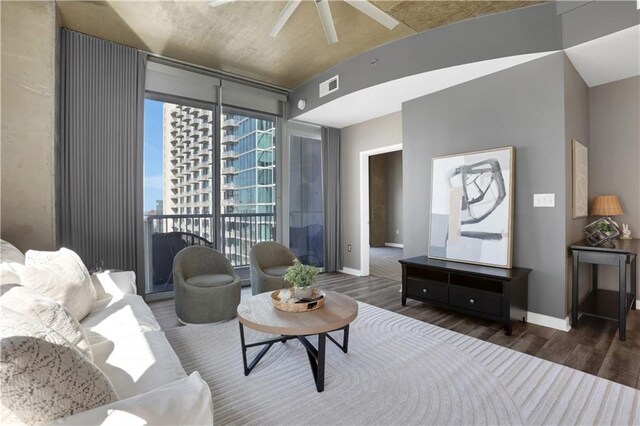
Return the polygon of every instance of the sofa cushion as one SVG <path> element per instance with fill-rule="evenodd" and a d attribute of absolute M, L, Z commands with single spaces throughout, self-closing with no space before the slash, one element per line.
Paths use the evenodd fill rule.
<path fill-rule="evenodd" d="M 263 269 L 263 272 L 268 275 L 281 277 L 285 274 L 290 265 L 287 265 L 283 266 L 275 266 Z"/>
<path fill-rule="evenodd" d="M 4 261 L 0 263 L 0 284 L 21 284 L 20 274 L 25 265 L 15 262 Z"/>
<path fill-rule="evenodd" d="M 136 277 L 134 271 L 102 271 L 91 274 L 91 280 L 96 290 L 98 300 L 111 296 L 121 296 L 125 294 L 136 294 Z"/>
<path fill-rule="evenodd" d="M 56 252 L 40 252 L 29 250 L 26 255 L 25 266 L 21 273 L 21 284 L 31 288 L 61 304 L 73 315 L 80 321 L 90 312 L 92 303 L 96 300 L 96 291 L 91 281 L 88 271 L 76 253 L 70 250 L 63 248 Z"/>
<path fill-rule="evenodd" d="M 234 281 L 234 277 L 226 274 L 206 274 L 204 275 L 198 275 L 187 279 L 186 282 L 188 284 L 197 287 L 219 287 L 230 284 Z"/>
<path fill-rule="evenodd" d="M 95 363 L 109 378 L 120 398 L 124 398 L 143 393 L 185 377 L 186 374 L 177 356 L 161 331 L 150 331 L 145 333 L 137 332 L 117 335 L 111 339 L 103 339 L 98 343 L 91 344 Z"/>
<path fill-rule="evenodd" d="M 56 331 L 91 360 L 93 359 L 90 345 L 84 330 L 78 321 L 61 305 L 52 300 L 41 295 L 29 288 L 18 285 L 5 284 L 0 286 L 0 306 L 10 309 L 32 320 Z"/>
<path fill-rule="evenodd" d="M 117 396 L 109 380 L 98 368 L 57 332 L 33 321 L 7 308 L 1 308 L 0 313 L 0 384 L 0 424 L 15 423 L 38 424 L 114 402 Z"/>
<path fill-rule="evenodd" d="M 187 377 L 144 393 L 68 417 L 56 420 L 51 424 L 62 425 L 110 425 L 114 426 L 131 425 L 210 425 L 214 423 L 211 393 L 208 385 L 201 377 L 197 371 Z"/>
<path fill-rule="evenodd" d="M 94 308 L 90 314 L 81 321 L 81 323 L 88 335 L 91 343 L 102 341 L 104 339 L 109 339 L 113 340 L 119 336 L 134 333 L 140 333 L 150 331 L 160 331 L 161 329 L 149 307 L 140 296 L 134 295 L 125 295 L 120 297 L 112 297 L 104 300 L 104 305 L 101 300 L 94 303 Z"/>
<path fill-rule="evenodd" d="M 4 240 L 0 239 L 0 261 L 5 262 L 12 262 L 21 264 L 25 264 L 25 255 L 18 249 L 10 243 Z"/>

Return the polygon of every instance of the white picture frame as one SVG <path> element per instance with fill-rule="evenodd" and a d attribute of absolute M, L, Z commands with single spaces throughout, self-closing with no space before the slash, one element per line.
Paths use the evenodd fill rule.
<path fill-rule="evenodd" d="M 515 148 L 511 146 L 488 150 L 437 157 L 432 159 L 432 174 L 429 246 L 428 257 L 435 259 L 506 268 L 512 267 L 515 157 Z"/>

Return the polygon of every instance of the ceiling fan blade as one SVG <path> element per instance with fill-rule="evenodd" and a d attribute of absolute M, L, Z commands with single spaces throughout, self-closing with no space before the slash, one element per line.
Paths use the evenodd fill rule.
<path fill-rule="evenodd" d="M 301 2 L 301 0 L 289 0 L 280 14 L 276 20 L 273 26 L 269 35 L 272 37 L 276 37 L 279 32 L 283 27 L 293 13 Z"/>
<path fill-rule="evenodd" d="M 336 43 L 338 40 L 334 22 L 332 17 L 328 0 L 315 0 L 316 4 L 323 28 L 329 44 Z"/>
<path fill-rule="evenodd" d="M 209 2 L 209 5 L 213 7 L 216 7 L 233 2 L 234 0 L 214 0 Z"/>
<path fill-rule="evenodd" d="M 388 14 L 384 12 L 366 0 L 345 0 L 346 4 L 347 3 L 391 30 L 400 23 L 397 20 Z"/>

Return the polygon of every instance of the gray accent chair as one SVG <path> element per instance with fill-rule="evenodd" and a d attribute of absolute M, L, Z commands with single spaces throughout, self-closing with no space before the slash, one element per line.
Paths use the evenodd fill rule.
<path fill-rule="evenodd" d="M 250 270 L 252 294 L 254 295 L 260 293 L 290 287 L 290 285 L 285 282 L 283 277 L 288 267 L 293 265 L 293 262 L 296 258 L 294 254 L 285 246 L 277 242 L 271 241 L 257 243 L 252 248 L 249 255 L 250 261 Z"/>
<path fill-rule="evenodd" d="M 240 303 L 241 289 L 241 280 L 226 257 L 219 252 L 211 248 L 203 246 L 191 246 L 183 249 L 175 256 L 173 266 L 173 278 L 175 290 L 175 303 L 176 313 L 180 322 L 188 324 L 199 324 L 216 322 L 231 319 L 236 315 L 237 307 Z"/>

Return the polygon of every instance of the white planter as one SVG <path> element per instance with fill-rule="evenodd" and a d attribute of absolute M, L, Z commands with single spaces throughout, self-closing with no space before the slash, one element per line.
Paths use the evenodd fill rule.
<path fill-rule="evenodd" d="M 306 288 L 302 288 L 294 287 L 294 297 L 298 299 L 307 298 L 311 298 L 313 293 L 313 288 L 310 286 Z"/>

